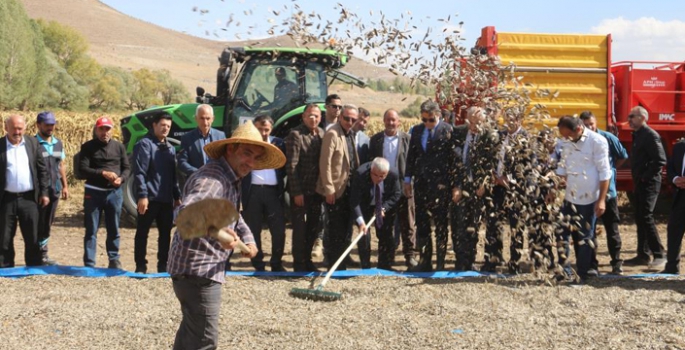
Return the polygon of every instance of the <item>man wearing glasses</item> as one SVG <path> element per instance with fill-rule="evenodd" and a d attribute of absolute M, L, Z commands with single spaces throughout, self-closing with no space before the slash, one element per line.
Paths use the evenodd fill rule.
<path fill-rule="evenodd" d="M 349 201 L 350 189 L 350 176 L 359 167 L 359 159 L 356 148 L 352 127 L 358 119 L 358 107 L 348 104 L 343 107 L 342 115 L 338 122 L 329 128 L 324 135 L 319 162 L 319 177 L 315 191 L 325 197 L 325 206 L 328 219 L 327 223 L 326 238 L 324 246 L 328 259 L 328 268 L 332 266 L 342 254 L 350 240 L 351 230 L 351 209 Z M 344 261 L 339 267 L 340 271 L 346 269 L 346 262 Z"/>
<path fill-rule="evenodd" d="M 437 265 L 437 270 L 443 270 L 445 261 L 448 229 L 448 212 L 450 196 L 450 175 L 453 156 L 453 126 L 440 121 L 441 112 L 437 103 L 429 100 L 422 104 L 420 108 L 422 124 L 414 126 L 412 131 L 404 179 L 404 193 L 407 198 L 415 197 L 417 233 L 417 248 L 420 252 L 420 263 L 412 271 L 428 272 L 433 270 L 432 261 L 431 218 L 435 225 Z"/>
<path fill-rule="evenodd" d="M 624 261 L 624 266 L 635 266 L 646 265 L 655 270 L 663 269 L 666 263 L 664 248 L 662 244 L 654 221 L 653 212 L 661 186 L 661 171 L 666 162 L 666 158 L 659 134 L 647 125 L 648 113 L 645 108 L 638 106 L 631 109 L 628 118 L 629 124 L 633 131 L 633 140 L 630 159 L 634 190 L 635 221 L 637 226 L 637 256 Z M 655 258 L 650 264 L 650 254 Z"/>
<path fill-rule="evenodd" d="M 325 102 L 325 118 L 322 119 L 320 126 L 326 131 L 330 128 L 337 123 L 339 117 L 340 117 L 343 107 L 341 99 L 337 94 L 331 94 L 326 97 Z"/>

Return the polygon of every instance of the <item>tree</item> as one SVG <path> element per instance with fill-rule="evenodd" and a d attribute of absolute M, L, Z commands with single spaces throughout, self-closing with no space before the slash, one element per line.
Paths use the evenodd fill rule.
<path fill-rule="evenodd" d="M 57 62 L 71 74 L 70 67 L 76 62 L 85 56 L 88 49 L 88 44 L 86 40 L 76 29 L 59 23 L 55 21 L 47 21 L 40 19 L 37 21 L 43 33 L 45 44 L 56 56 Z"/>
<path fill-rule="evenodd" d="M 179 81 L 172 78 L 168 70 L 160 70 L 156 71 L 157 79 L 160 85 L 160 91 L 162 102 L 162 104 L 166 105 L 174 103 L 180 103 L 191 100 L 191 98 L 184 85 Z"/>
<path fill-rule="evenodd" d="M 44 81 L 36 75 L 43 73 L 37 70 L 45 65 L 45 50 L 41 51 L 36 32 L 19 0 L 2 0 L 0 4 L 0 44 L 0 83 L 0 106 L 6 109 L 19 107 L 26 108 L 31 99 L 32 94 L 41 94 L 40 90 L 44 85 Z"/>
<path fill-rule="evenodd" d="M 88 100 L 89 92 L 87 88 L 79 84 L 74 79 L 57 61 L 56 57 L 50 53 L 47 60 L 49 65 L 49 70 L 53 72 L 53 75 L 49 81 L 48 87 L 42 95 L 42 103 L 47 107 L 60 108 L 70 110 L 78 110 L 85 109 L 88 105 Z"/>
<path fill-rule="evenodd" d="M 145 109 L 152 105 L 159 104 L 161 101 L 158 96 L 161 89 L 155 73 L 145 68 L 133 72 L 134 83 L 132 93 L 130 98 L 131 106 L 134 106 L 138 109 Z"/>

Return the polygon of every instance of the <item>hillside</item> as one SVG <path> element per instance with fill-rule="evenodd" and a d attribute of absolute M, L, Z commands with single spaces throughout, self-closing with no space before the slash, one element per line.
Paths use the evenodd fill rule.
<path fill-rule="evenodd" d="M 112 65 L 130 69 L 148 68 L 153 69 L 169 69 L 174 77 L 182 81 L 194 96 L 195 87 L 201 85 L 213 92 L 215 84 L 215 72 L 218 67 L 217 57 L 223 48 L 229 46 L 240 46 L 248 42 L 219 42 L 196 37 L 164 28 L 126 15 L 96 0 L 22 0 L 30 17 L 56 21 L 73 27 L 83 34 L 90 43 L 90 54 L 103 65 Z M 367 79 L 372 78 L 393 78 L 392 74 L 383 68 L 376 67 L 360 59 L 353 59 L 345 69 L 354 75 Z M 293 46 L 293 42 L 288 36 L 259 40 L 269 45 Z"/>

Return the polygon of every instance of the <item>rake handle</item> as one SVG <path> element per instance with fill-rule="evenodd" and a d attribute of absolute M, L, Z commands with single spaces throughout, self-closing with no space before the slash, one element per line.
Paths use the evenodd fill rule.
<path fill-rule="evenodd" d="M 325 277 L 323 281 L 315 288 L 318 290 L 323 289 L 325 285 L 329 280 L 332 275 L 345 258 L 351 251 L 353 248 L 364 235 L 366 233 L 367 235 L 371 226 L 376 220 L 375 214 L 366 225 L 366 232 L 360 232 L 355 238 L 352 242 L 338 259 L 328 272 Z"/>

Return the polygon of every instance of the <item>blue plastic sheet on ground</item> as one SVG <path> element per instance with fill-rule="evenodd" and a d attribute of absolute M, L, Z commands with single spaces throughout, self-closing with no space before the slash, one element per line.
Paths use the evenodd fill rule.
<path fill-rule="evenodd" d="M 0 278 L 17 278 L 44 275 L 58 275 L 99 278 L 108 277 L 153 278 L 169 278 L 169 273 L 156 273 L 144 274 L 114 269 L 67 266 L 40 266 L 38 267 L 17 267 L 0 269 Z M 482 277 L 488 276 L 506 279 L 507 275 L 469 271 L 460 272 L 452 271 L 426 272 L 400 272 L 378 269 L 366 269 L 364 270 L 355 270 L 337 271 L 333 274 L 332 278 L 348 278 L 366 276 L 381 276 L 438 279 L 448 279 Z M 326 273 L 282 272 L 226 271 L 226 277 L 237 276 L 270 277 L 309 277 L 322 276 Z M 677 277 L 676 275 L 656 274 L 638 274 L 626 276 L 617 276 L 603 275 L 602 278 L 662 278 Z"/>

